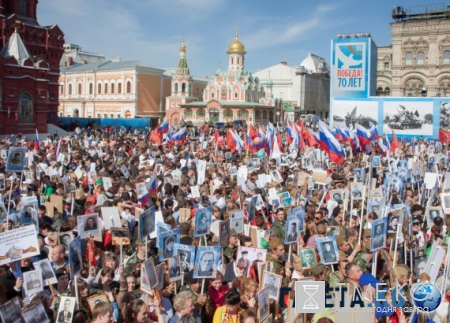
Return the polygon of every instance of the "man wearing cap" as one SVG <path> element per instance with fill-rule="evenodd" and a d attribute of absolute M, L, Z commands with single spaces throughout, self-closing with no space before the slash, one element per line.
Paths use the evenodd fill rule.
<path fill-rule="evenodd" d="M 324 264 L 320 263 L 317 263 L 311 267 L 310 270 L 311 276 L 312 274 L 315 280 L 316 281 L 325 281 L 326 275 L 326 267 Z"/>
<path fill-rule="evenodd" d="M 352 262 L 353 263 L 357 265 L 358 265 L 362 272 L 370 272 L 369 268 L 371 265 L 373 254 L 370 250 L 370 241 L 364 243 L 361 248 L 361 252 L 357 253 Z M 367 233 L 365 231 L 365 237 Z M 368 229 L 369 233 L 370 235 L 370 229 L 369 231 Z M 363 230 L 366 231 L 367 229 Z"/>
<path fill-rule="evenodd" d="M 231 229 L 230 231 L 229 244 L 228 246 L 224 248 L 223 252 L 223 256 L 225 257 L 227 263 L 233 260 L 235 254 L 237 249 L 238 243 L 237 233 L 235 229 Z"/>
<path fill-rule="evenodd" d="M 267 258 L 267 262 L 270 262 L 273 267 L 273 273 L 284 276 L 286 277 L 283 280 L 282 287 L 287 286 L 289 282 L 291 274 L 291 263 L 287 261 L 284 265 L 281 259 L 285 253 L 285 249 L 282 240 L 277 237 L 272 237 L 269 242 L 270 253 Z"/>
<path fill-rule="evenodd" d="M 250 262 L 248 258 L 247 259 L 248 253 L 249 252 L 245 250 L 241 252 L 241 257 L 237 262 L 237 267 L 246 269 L 250 266 Z"/>
<path fill-rule="evenodd" d="M 346 273 L 345 269 L 346 265 L 350 262 L 346 259 L 341 259 L 343 260 L 339 260 L 338 266 L 338 270 L 336 270 L 332 273 L 331 274 L 329 278 L 329 286 L 332 288 L 338 288 L 338 284 L 343 282 L 344 281 L 346 277 Z"/>

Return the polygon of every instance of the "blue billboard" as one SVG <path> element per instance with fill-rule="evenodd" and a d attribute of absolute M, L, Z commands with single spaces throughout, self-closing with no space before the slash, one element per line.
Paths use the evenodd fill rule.
<path fill-rule="evenodd" d="M 369 36 L 364 38 L 341 38 L 332 40 L 331 85 L 331 97 L 340 98 L 366 98 L 371 95 L 374 95 L 376 90 L 376 58 L 377 54 L 376 50 L 376 46 Z"/>

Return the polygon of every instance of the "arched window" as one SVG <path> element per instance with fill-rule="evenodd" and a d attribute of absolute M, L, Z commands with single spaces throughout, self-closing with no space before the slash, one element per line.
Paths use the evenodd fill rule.
<path fill-rule="evenodd" d="M 174 86 L 174 92 L 175 94 L 178 93 L 178 83 L 175 83 Z"/>
<path fill-rule="evenodd" d="M 105 112 L 104 114 L 104 118 L 107 118 L 107 114 Z"/>
<path fill-rule="evenodd" d="M 68 94 L 71 95 L 72 95 L 72 84 L 69 84 L 68 90 Z"/>
<path fill-rule="evenodd" d="M 417 65 L 424 65 L 424 52 L 419 52 L 417 55 Z"/>
<path fill-rule="evenodd" d="M 186 85 L 183 81 L 182 86 L 182 93 L 185 93 L 186 91 Z"/>
<path fill-rule="evenodd" d="M 82 86 L 80 82 L 78 85 L 78 95 L 81 95 L 82 93 Z"/>
<path fill-rule="evenodd" d="M 111 94 L 114 94 L 115 90 L 115 85 L 113 82 L 111 85 Z"/>
<path fill-rule="evenodd" d="M 126 119 L 131 118 L 131 113 L 128 109 L 125 113 L 125 118 L 128 118 Z"/>
<path fill-rule="evenodd" d="M 215 92 L 213 91 L 211 91 L 211 98 L 214 99 L 215 97 Z"/>
<path fill-rule="evenodd" d="M 19 97 L 19 101 L 18 114 L 17 113 L 18 121 L 16 121 L 20 124 L 33 123 L 34 119 L 34 105 L 33 100 L 30 94 L 26 92 L 22 92 Z"/>
<path fill-rule="evenodd" d="M 185 117 L 192 117 L 193 112 L 191 108 L 186 108 L 184 114 Z"/>
<path fill-rule="evenodd" d="M 227 91 L 226 87 L 222 87 L 221 90 L 221 100 L 227 100 Z"/>
<path fill-rule="evenodd" d="M 78 109 L 74 109 L 73 114 L 74 117 L 79 117 L 79 110 Z"/>
<path fill-rule="evenodd" d="M 110 118 L 114 118 L 114 114 L 112 112 L 110 115 Z"/>
<path fill-rule="evenodd" d="M 248 118 L 248 111 L 245 109 L 240 109 L 238 112 L 238 118 L 240 119 L 244 119 Z"/>
<path fill-rule="evenodd" d="M 269 119 L 270 121 L 274 121 L 274 115 L 273 111 L 270 111 L 269 114 Z"/>
<path fill-rule="evenodd" d="M 238 94 L 236 91 L 234 94 L 234 98 L 237 99 L 238 99 Z"/>
<path fill-rule="evenodd" d="M 131 93 L 131 81 L 127 81 L 126 88 L 126 93 Z"/>
<path fill-rule="evenodd" d="M 97 90 L 98 94 L 101 94 L 102 93 L 101 89 L 102 91 L 102 87 L 100 83 L 98 85 L 98 92 Z"/>
<path fill-rule="evenodd" d="M 262 115 L 262 119 L 265 120 L 267 119 L 267 111 L 263 111 Z"/>
<path fill-rule="evenodd" d="M 108 94 L 108 84 L 104 84 L 104 94 Z"/>
<path fill-rule="evenodd" d="M 118 89 L 117 93 L 120 94 L 122 93 L 122 83 L 118 83 Z"/>
<path fill-rule="evenodd" d="M 64 86 L 62 83 L 60 86 L 60 95 L 64 95 Z"/>
<path fill-rule="evenodd" d="M 262 118 L 261 117 L 261 112 L 258 110 L 256 110 L 255 113 L 255 120 Z"/>
<path fill-rule="evenodd" d="M 101 114 L 99 112 L 97 115 L 97 118 L 101 118 Z"/>
<path fill-rule="evenodd" d="M 450 51 L 444 51 L 443 56 L 443 64 L 450 64 Z"/>
<path fill-rule="evenodd" d="M 92 95 L 93 93 L 93 83 L 90 83 L 89 86 L 89 94 Z"/>
<path fill-rule="evenodd" d="M 202 108 L 198 108 L 197 111 L 197 117 L 204 117 L 205 115 L 205 110 Z"/>
<path fill-rule="evenodd" d="M 231 118 L 233 117 L 233 113 L 231 109 L 228 108 L 224 110 L 223 113 L 223 117 L 226 118 Z"/>
<path fill-rule="evenodd" d="M 409 53 L 406 53 L 405 58 L 405 65 L 408 66 L 412 65 L 412 61 L 413 55 L 411 52 L 407 52 Z"/>

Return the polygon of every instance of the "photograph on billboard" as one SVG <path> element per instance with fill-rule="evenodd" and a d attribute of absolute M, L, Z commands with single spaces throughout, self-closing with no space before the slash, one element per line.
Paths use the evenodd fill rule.
<path fill-rule="evenodd" d="M 331 115 L 332 124 L 332 128 L 335 129 L 338 125 L 347 127 L 351 130 L 356 131 L 356 124 L 360 124 L 369 130 L 371 121 L 376 127 L 378 124 L 378 101 L 366 101 L 344 100 L 333 100 L 332 117 Z"/>
<path fill-rule="evenodd" d="M 433 102 L 394 101 L 384 101 L 383 118 L 384 123 L 383 128 L 383 133 L 391 134 L 394 128 L 395 133 L 401 135 L 414 135 L 433 136 Z"/>
<path fill-rule="evenodd" d="M 446 130 L 450 130 L 450 102 L 442 102 L 441 100 L 440 105 L 440 122 L 439 127 L 442 129 Z"/>

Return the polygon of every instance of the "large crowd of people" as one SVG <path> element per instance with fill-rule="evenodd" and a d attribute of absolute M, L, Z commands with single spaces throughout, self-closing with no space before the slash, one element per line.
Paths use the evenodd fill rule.
<path fill-rule="evenodd" d="M 344 163 L 335 164 L 321 146 L 313 142 L 294 143 L 287 133 L 287 124 L 271 128 L 273 141 L 259 135 L 270 131 L 263 126 L 251 135 L 245 127 L 221 133 L 205 125 L 196 136 L 183 137 L 178 141 L 166 135 L 126 129 L 77 129 L 74 133 L 60 136 L 51 135 L 38 143 L 19 135 L 3 138 L 0 144 L 1 236 L 26 225 L 35 225 L 40 250 L 31 258 L 19 257 L 1 265 L 0 281 L 0 315 L 3 323 L 16 322 L 100 323 L 115 322 L 137 323 L 160 322 L 179 323 L 207 322 L 220 323 L 284 322 L 321 323 L 358 322 L 354 313 L 346 316 L 328 308 L 318 313 L 295 313 L 296 306 L 312 306 L 307 297 L 295 299 L 296 281 L 324 281 L 327 287 L 337 289 L 344 283 L 351 295 L 357 288 L 362 293 L 382 282 L 393 289 L 396 283 L 405 284 L 403 308 L 411 308 L 415 303 L 408 292 L 419 282 L 432 282 L 442 291 L 442 301 L 432 314 L 396 309 L 391 290 L 387 290 L 385 302 L 368 314 L 374 322 L 449 322 L 450 288 L 447 260 L 447 224 L 446 211 L 450 212 L 450 197 L 445 196 L 450 183 L 447 171 L 450 161 L 446 143 L 422 139 L 398 142 L 396 149 L 386 150 L 375 140 L 363 151 L 353 150 L 351 141 L 342 142 L 346 155 Z M 17 165 L 8 152 L 14 147 L 26 147 L 23 171 L 6 171 L 9 163 Z M 233 136 L 252 141 L 241 149 Z M 375 304 L 375 300 L 364 298 L 364 302 Z M 72 248 L 78 240 L 80 249 Z M 254 149 L 263 140 L 262 148 Z"/>

